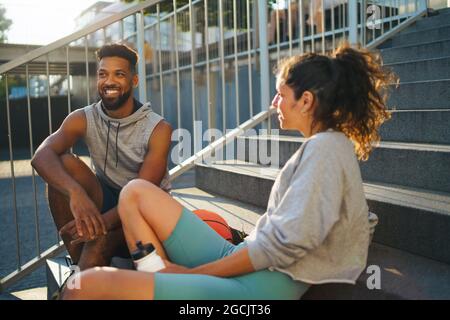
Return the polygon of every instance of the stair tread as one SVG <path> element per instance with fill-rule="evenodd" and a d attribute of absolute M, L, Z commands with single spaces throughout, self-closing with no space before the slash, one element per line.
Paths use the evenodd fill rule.
<path fill-rule="evenodd" d="M 218 213 L 227 221 L 230 226 L 239 230 L 243 230 L 248 233 L 253 229 L 260 215 L 264 213 L 264 208 L 248 204 L 232 199 L 212 194 L 195 187 L 190 187 L 186 188 L 180 188 L 171 190 L 171 195 L 185 207 L 190 210 L 203 209 L 212 211 Z"/>
<path fill-rule="evenodd" d="M 402 61 L 384 64 L 384 66 L 402 65 L 404 64 L 419 63 L 429 61 L 447 60 L 450 59 L 450 56 L 444 56 L 440 57 L 430 58 L 425 58 L 412 60 Z M 436 79 L 432 81 L 440 81 L 445 80 L 447 79 Z"/>
<path fill-rule="evenodd" d="M 13 292 L 10 294 L 20 300 L 46 300 L 47 298 L 47 288 L 45 287 L 35 287 L 37 288 L 32 288 Z"/>
<path fill-rule="evenodd" d="M 419 84 L 423 83 L 424 84 L 433 83 L 446 82 L 450 81 L 450 79 L 433 79 L 431 80 L 422 80 L 410 81 L 400 82 L 399 85 L 414 84 Z M 395 84 L 390 84 L 393 85 L 397 85 Z"/>
<path fill-rule="evenodd" d="M 367 199 L 371 200 L 384 201 L 388 200 L 391 203 L 407 207 L 416 208 L 448 215 L 450 215 L 450 194 L 409 187 L 387 184 L 368 182 L 363 182 L 364 188 Z M 209 166 L 222 171 L 226 171 L 242 175 L 257 177 L 264 179 L 275 180 L 281 169 L 268 167 L 261 165 L 238 160 L 223 160 Z M 206 165 L 198 165 L 206 167 Z"/>
<path fill-rule="evenodd" d="M 425 80 L 407 81 L 402 82 L 400 78 L 400 82 L 398 83 L 401 87 L 401 85 L 410 84 L 424 84 L 433 83 L 446 82 L 450 81 L 450 79 L 439 79 Z M 398 85 L 394 83 L 389 85 L 393 86 Z"/>
<path fill-rule="evenodd" d="M 240 160 L 224 160 L 222 161 L 218 161 L 209 166 L 211 167 L 225 171 L 257 177 L 262 177 L 270 179 L 275 180 L 280 170 L 279 168 L 274 168 L 261 165 Z M 209 167 L 208 165 L 198 164 L 198 166 Z"/>
<path fill-rule="evenodd" d="M 450 215 L 450 194 L 447 194 L 412 188 L 406 188 L 401 186 L 376 183 L 365 182 L 364 185 L 365 194 L 368 199 L 385 201 L 387 198 L 392 203 L 408 207 L 412 207 L 425 210 L 430 210 L 444 214 Z"/>
<path fill-rule="evenodd" d="M 401 149 L 413 150 L 424 151 L 439 152 L 450 153 L 450 145 L 432 144 L 418 143 L 402 142 L 380 141 L 378 148 Z M 283 135 L 276 136 L 264 135 L 260 135 L 258 136 L 248 136 L 244 138 L 249 139 L 262 139 L 266 140 L 274 138 L 284 142 L 294 142 L 303 143 L 306 139 L 302 137 Z"/>
<path fill-rule="evenodd" d="M 450 38 L 446 38 L 448 39 L 436 40 L 423 42 L 411 44 L 401 45 L 385 48 L 381 48 L 379 49 L 381 54 L 384 52 L 396 50 L 395 49 L 411 48 L 410 47 L 422 46 L 431 45 L 442 42 L 450 42 Z"/>
<path fill-rule="evenodd" d="M 400 33 L 397 35 L 395 36 L 401 36 L 413 34 L 423 32 L 429 32 L 433 30 L 438 29 L 450 28 L 450 24 L 442 24 L 444 25 L 434 26 L 433 26 L 429 28 L 425 28 L 417 30 L 413 30 L 408 32 L 404 32 Z M 449 18 L 450 20 L 450 16 L 449 14 Z M 407 31 L 408 29 L 404 30 Z"/>
<path fill-rule="evenodd" d="M 367 262 L 367 266 L 378 266 L 380 269 L 380 278 L 381 290 L 367 290 L 367 280 L 370 275 L 364 272 L 360 275 L 355 286 L 345 286 L 334 284 L 327 284 L 311 288 L 305 295 L 304 299 L 414 299 L 450 299 L 450 265 L 394 248 L 373 242 L 370 246 Z"/>
<path fill-rule="evenodd" d="M 390 112 L 395 113 L 413 113 L 432 112 L 450 112 L 450 108 L 443 108 L 441 109 L 395 109 L 389 110 Z"/>

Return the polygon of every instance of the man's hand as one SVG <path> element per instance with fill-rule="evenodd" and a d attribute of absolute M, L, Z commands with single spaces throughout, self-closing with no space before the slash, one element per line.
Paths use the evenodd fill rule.
<path fill-rule="evenodd" d="M 72 220 L 61 228 L 59 232 L 60 236 L 66 235 L 71 237 L 72 241 L 70 243 L 71 245 L 75 245 L 80 243 L 84 243 L 98 239 L 98 236 L 94 237 L 94 239 L 90 238 L 85 226 L 84 225 L 82 226 L 83 230 L 83 236 L 80 237 L 77 232 L 77 230 L 75 220 Z"/>
<path fill-rule="evenodd" d="M 92 240 L 102 235 L 106 235 L 107 231 L 105 224 L 101 215 L 99 211 L 91 199 L 87 195 L 84 191 L 74 193 L 70 195 L 70 208 L 75 220 L 74 221 L 77 233 L 79 237 L 87 238 Z M 83 231 L 83 224 L 85 228 Z"/>
<path fill-rule="evenodd" d="M 161 273 L 170 273 L 183 274 L 187 274 L 191 273 L 191 270 L 193 270 L 186 267 L 175 264 L 172 263 L 165 259 L 163 259 L 164 263 L 166 267 L 158 272 Z"/>

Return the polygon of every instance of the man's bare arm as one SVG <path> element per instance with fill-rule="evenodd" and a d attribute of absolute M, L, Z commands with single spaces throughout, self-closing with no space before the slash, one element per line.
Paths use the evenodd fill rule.
<path fill-rule="evenodd" d="M 98 235 L 106 233 L 106 228 L 103 220 L 97 208 L 86 192 L 66 171 L 61 161 L 60 156 L 76 143 L 75 142 L 85 134 L 86 130 L 86 118 L 83 110 L 77 110 L 68 115 L 59 129 L 45 140 L 38 148 L 31 162 L 32 165 L 43 179 L 49 184 L 68 197 L 71 211 L 75 219 L 76 228 L 79 236 L 83 236 L 83 221 L 91 239 Z"/>
<path fill-rule="evenodd" d="M 170 149 L 172 129 L 169 123 L 163 120 L 156 126 L 149 140 L 148 147 L 148 152 L 138 174 L 138 178 L 144 179 L 151 182 L 157 186 L 160 186 L 162 179 L 163 179 L 167 169 L 168 154 Z"/>
<path fill-rule="evenodd" d="M 69 197 L 70 195 L 81 191 L 82 187 L 66 172 L 59 157 L 66 152 L 74 145 L 77 140 L 83 136 L 86 130 L 86 118 L 82 110 L 77 110 L 68 115 L 59 129 L 44 140 L 37 150 L 31 162 L 31 164 L 45 181 L 62 193 Z"/>

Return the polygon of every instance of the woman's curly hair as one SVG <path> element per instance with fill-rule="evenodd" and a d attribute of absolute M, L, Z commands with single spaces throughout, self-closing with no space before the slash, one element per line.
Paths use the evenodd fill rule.
<path fill-rule="evenodd" d="M 380 141 L 378 130 L 382 123 L 390 118 L 390 113 L 387 109 L 386 103 L 390 85 L 398 82 L 397 77 L 389 70 L 383 68 L 381 59 L 378 54 L 360 48 L 356 49 L 344 44 L 335 51 L 332 55 L 328 56 L 311 53 L 299 56 L 295 56 L 281 61 L 277 68 L 277 76 L 294 91 L 295 98 L 299 99 L 306 90 L 313 93 L 317 99 L 317 104 L 313 116 L 313 128 L 318 122 L 323 130 L 332 129 L 340 131 L 353 141 L 358 159 L 366 161 L 374 145 Z"/>

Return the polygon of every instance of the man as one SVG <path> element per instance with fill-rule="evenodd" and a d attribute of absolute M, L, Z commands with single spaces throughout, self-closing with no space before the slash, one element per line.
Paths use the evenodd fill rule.
<path fill-rule="evenodd" d="M 149 103 L 142 104 L 133 98 L 133 88 L 137 87 L 138 79 L 136 72 L 137 54 L 127 46 L 119 44 L 104 45 L 97 52 L 98 67 L 97 74 L 97 89 L 101 100 L 94 104 L 70 113 L 56 132 L 51 135 L 41 144 L 32 160 L 32 165 L 40 175 L 48 184 L 48 201 L 56 225 L 72 259 L 82 270 L 95 266 L 109 265 L 112 256 L 127 251 L 119 216 L 117 210 L 118 199 L 121 188 L 134 178 L 141 178 L 149 181 L 167 191 L 170 187 L 168 179 L 167 160 L 170 145 L 172 129 L 166 121 L 152 110 Z M 94 174 L 85 163 L 68 152 L 78 139 L 83 139 L 88 147 L 95 170 Z"/>

